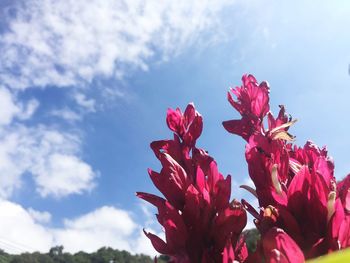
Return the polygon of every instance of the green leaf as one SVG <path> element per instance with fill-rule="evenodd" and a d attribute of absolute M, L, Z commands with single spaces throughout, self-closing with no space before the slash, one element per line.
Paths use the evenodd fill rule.
<path fill-rule="evenodd" d="M 350 262 L 350 249 L 345 249 L 347 250 L 340 250 L 342 251 L 332 253 L 325 256 L 320 257 L 312 260 L 307 261 L 307 263 L 339 263 Z"/>

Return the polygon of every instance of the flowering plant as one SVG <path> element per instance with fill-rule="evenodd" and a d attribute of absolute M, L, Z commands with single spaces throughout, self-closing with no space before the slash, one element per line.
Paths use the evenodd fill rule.
<path fill-rule="evenodd" d="M 232 89 L 228 94 L 228 101 L 241 115 L 241 119 L 224 121 L 223 125 L 226 130 L 241 137 L 247 142 L 245 153 L 249 174 L 255 187 L 243 186 L 258 199 L 259 205 L 258 211 L 245 200 L 239 201 L 230 199 L 231 189 L 231 177 L 220 174 L 215 161 L 205 150 L 196 147 L 196 141 L 201 134 L 203 125 L 202 118 L 193 105 L 189 104 L 183 114 L 180 109 L 168 110 L 166 121 L 168 126 L 174 133 L 174 139 L 151 142 L 151 147 L 162 166 L 160 173 L 149 169 L 149 174 L 154 184 L 164 196 L 164 198 L 138 191 L 138 196 L 156 206 L 158 210 L 157 218 L 165 232 L 165 241 L 151 233 L 145 233 L 159 253 L 169 255 L 172 262 L 300 262 L 342 249 L 350 246 L 350 175 L 337 184 L 334 174 L 334 164 L 325 147 L 321 148 L 309 141 L 301 148 L 293 144 L 294 138 L 289 132 L 289 128 L 297 121 L 287 115 L 282 105 L 276 118 L 270 111 L 269 100 L 269 87 L 267 82 L 258 83 L 252 75 L 243 75 L 243 85 Z M 249 255 L 242 232 L 247 222 L 246 210 L 254 217 L 254 222 L 261 235 L 256 251 Z"/>

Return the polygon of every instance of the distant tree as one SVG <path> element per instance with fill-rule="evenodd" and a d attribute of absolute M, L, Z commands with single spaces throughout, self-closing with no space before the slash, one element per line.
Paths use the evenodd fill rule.
<path fill-rule="evenodd" d="M 63 253 L 63 251 L 64 247 L 62 246 L 54 246 L 56 247 L 52 247 L 49 252 L 49 255 L 52 257 L 58 257 L 62 255 Z"/>
<path fill-rule="evenodd" d="M 4 251 L 5 250 L 0 249 L 0 263 L 5 263 L 10 262 L 11 258 L 12 260 L 12 255 L 9 254 Z"/>
<path fill-rule="evenodd" d="M 23 253 L 19 255 L 11 255 L 7 253 L 0 249 L 0 263 L 153 263 L 154 259 L 146 255 L 140 254 L 133 255 L 126 251 L 121 251 L 107 247 L 103 247 L 93 253 L 87 253 L 81 251 L 73 255 L 70 253 L 64 252 L 64 246 L 57 246 L 50 249 L 49 253 L 41 253 L 37 252 L 31 253 Z M 168 262 L 165 256 L 160 256 L 158 259 L 158 263 L 163 263 Z"/>
<path fill-rule="evenodd" d="M 58 263 L 75 263 L 73 255 L 69 253 L 63 252 L 64 248 L 63 246 L 58 246 L 51 248 L 48 254 L 53 261 L 53 262 Z"/>
<path fill-rule="evenodd" d="M 65 263 L 74 263 L 76 262 L 73 255 L 69 253 L 63 253 L 63 254 L 62 256 Z"/>
<path fill-rule="evenodd" d="M 160 263 L 165 263 L 170 261 L 170 258 L 168 256 L 164 255 L 160 255 L 157 259 L 157 262 Z"/>
<path fill-rule="evenodd" d="M 54 262 L 51 258 L 51 257 L 46 254 L 42 254 L 38 252 L 33 252 L 35 253 L 22 253 L 21 255 L 17 255 L 13 256 L 12 260 L 6 262 L 13 263 L 54 263 Z"/>
<path fill-rule="evenodd" d="M 74 253 L 73 259 L 74 261 L 72 262 L 77 263 L 92 263 L 91 259 L 91 255 L 85 252 L 81 251 L 79 252 L 75 254 Z"/>
<path fill-rule="evenodd" d="M 101 263 L 107 263 L 114 262 L 115 260 L 115 250 L 111 249 L 113 248 L 102 247 L 96 252 L 91 255 L 92 262 Z"/>
<path fill-rule="evenodd" d="M 243 234 L 245 237 L 246 244 L 248 249 L 249 253 L 255 252 L 257 245 L 258 240 L 260 239 L 260 235 L 259 231 L 255 228 L 253 229 L 251 229 L 243 231 Z"/>

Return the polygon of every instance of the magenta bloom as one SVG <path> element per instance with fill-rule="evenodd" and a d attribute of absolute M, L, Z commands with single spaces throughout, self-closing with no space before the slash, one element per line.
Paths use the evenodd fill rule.
<path fill-rule="evenodd" d="M 338 186 L 338 193 L 335 179 L 333 174 L 334 170 L 333 161 L 328 157 L 326 148 L 320 148 L 308 141 L 302 149 L 291 144 L 293 137 L 288 132 L 289 127 L 295 122 L 286 115 L 284 107 L 280 106 L 279 114 L 275 119 L 269 109 L 269 98 L 268 93 L 269 89 L 266 82 L 258 84 L 254 76 L 243 76 L 243 85 L 230 91 L 237 96 L 235 101 L 229 92 L 229 102 L 243 117 L 239 120 L 234 120 L 223 122 L 224 127 L 230 132 L 238 135 L 245 139 L 248 143 L 246 147 L 246 159 L 248 164 L 249 174 L 257 189 L 246 188 L 258 198 L 261 209 L 259 213 L 245 202 L 245 206 L 256 218 L 256 224 L 263 236 L 262 243 L 269 230 L 277 226 L 284 230 L 299 246 L 307 258 L 314 257 L 348 246 L 349 238 L 349 221 L 346 208 L 349 185 L 347 181 Z M 267 209 L 271 211 L 272 216 L 265 217 Z M 264 118 L 267 118 L 268 127 L 264 127 Z"/>
<path fill-rule="evenodd" d="M 228 100 L 235 109 L 241 114 L 242 118 L 239 120 L 235 120 L 227 121 L 223 122 L 224 127 L 230 132 L 238 135 L 242 137 L 246 140 L 249 140 L 249 137 L 257 131 L 259 131 L 262 126 L 262 120 L 269 110 L 269 89 L 268 84 L 264 82 L 258 85 L 255 78 L 251 75 L 246 75 L 242 77 L 243 85 L 230 90 L 237 98 L 236 102 L 229 91 L 228 96 Z"/>
<path fill-rule="evenodd" d="M 256 262 L 279 263 L 293 263 L 304 262 L 305 260 L 303 253 L 293 239 L 286 233 L 282 229 L 275 227 L 270 229 L 263 235 L 255 253 L 249 256 L 247 262 L 251 263 Z"/>
<path fill-rule="evenodd" d="M 339 232 L 339 240 L 341 248 L 343 248 L 350 247 L 350 175 L 347 175 L 342 181 L 337 184 L 337 192 L 339 196 L 343 206 L 344 210 L 344 217 L 345 217 L 341 224 Z"/>
<path fill-rule="evenodd" d="M 170 256 L 172 262 L 298 262 L 304 262 L 306 258 L 312 258 L 350 246 L 350 174 L 342 181 L 337 183 L 334 174 L 334 164 L 325 147 L 321 148 L 309 141 L 301 148 L 293 144 L 293 137 L 288 130 L 296 122 L 286 112 L 282 105 L 276 118 L 270 111 L 269 100 L 269 88 L 266 82 L 258 83 L 252 75 L 244 75 L 242 86 L 232 89 L 228 94 L 229 103 L 241 114 L 241 119 L 222 122 L 224 127 L 231 133 L 241 136 L 247 142 L 245 153 L 250 177 L 255 185 L 255 189 L 247 186 L 241 186 L 257 197 L 259 204 L 258 211 L 243 199 L 241 204 L 237 200 L 230 201 L 231 185 L 231 176 L 224 177 L 218 170 L 216 162 L 205 150 L 196 147 L 196 141 L 201 134 L 203 126 L 202 118 L 193 105 L 189 104 L 183 114 L 180 109 L 168 109 L 166 121 L 168 126 L 174 133 L 174 139 L 151 142 L 151 147 L 162 166 L 160 173 L 149 169 L 150 178 L 164 197 L 140 192 L 136 194 L 158 208 L 157 220 L 164 228 L 165 240 L 151 233 L 144 231 L 157 251 Z M 261 235 L 256 252 L 248 256 L 246 244 L 241 233 L 246 224 L 247 218 L 245 209 L 255 217 L 255 223 Z"/>
<path fill-rule="evenodd" d="M 158 208 L 157 219 L 164 229 L 165 233 L 165 241 L 153 234 L 145 232 L 156 250 L 171 257 L 172 262 L 229 262 L 235 261 L 243 262 L 247 256 L 247 251 L 244 241 L 240 236 L 247 220 L 246 213 L 241 204 L 236 201 L 230 202 L 231 184 L 231 176 L 225 178 L 219 173 L 216 162 L 203 150 L 195 147 L 196 141 L 202 132 L 202 117 L 190 103 L 183 114 L 179 109 L 173 110 L 169 109 L 166 120 L 169 128 L 174 132 L 174 139 L 151 142 L 151 147 L 163 167 L 159 173 L 149 169 L 149 175 L 154 184 L 164 196 L 164 198 L 147 193 L 137 192 L 138 196 L 154 205 Z"/>

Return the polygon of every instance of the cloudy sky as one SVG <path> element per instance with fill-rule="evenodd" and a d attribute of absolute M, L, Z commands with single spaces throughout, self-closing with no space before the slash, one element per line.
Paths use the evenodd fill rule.
<path fill-rule="evenodd" d="M 234 179 L 232 194 L 235 198 L 250 197 L 237 186 L 248 181 L 244 157 L 244 141 L 226 133 L 221 125 L 221 121 L 237 117 L 236 113 L 225 100 L 228 87 L 239 85 L 243 73 L 253 73 L 259 81 L 266 80 L 271 84 L 271 109 L 276 112 L 279 104 L 284 104 L 291 115 L 300 121 L 291 129 L 301 146 L 310 138 L 320 146 L 327 145 L 336 165 L 336 176 L 340 179 L 350 171 L 348 128 L 350 128 L 349 86 L 350 40 L 350 4 L 346 1 L 304 1 L 223 1 L 92 0 L 87 2 L 82 0 L 0 0 L 0 248 L 12 253 L 37 250 L 46 251 L 52 246 L 63 244 L 66 251 L 75 252 L 82 250 L 90 252 L 104 245 L 137 253 L 155 254 L 141 231 L 143 227 L 156 232 L 162 231 L 155 223 L 154 210 L 135 198 L 135 191 L 156 192 L 146 173 L 148 166 L 158 170 L 159 165 L 149 148 L 150 141 L 172 137 L 165 124 L 165 112 L 168 107 L 183 107 L 193 101 L 204 118 L 204 130 L 198 145 L 215 157 L 223 174 L 232 174 Z"/>

